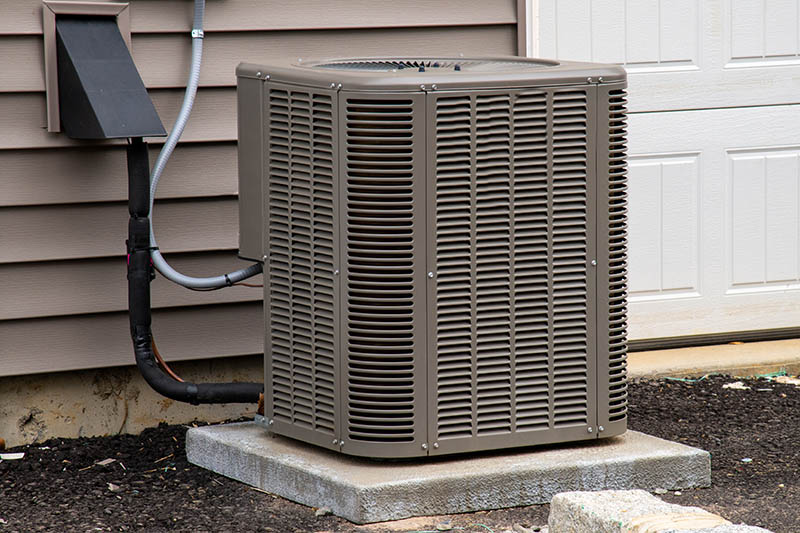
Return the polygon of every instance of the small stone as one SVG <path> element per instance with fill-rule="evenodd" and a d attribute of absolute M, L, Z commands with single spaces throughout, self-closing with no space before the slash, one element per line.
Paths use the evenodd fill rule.
<path fill-rule="evenodd" d="M 657 495 L 663 495 L 667 493 L 668 492 L 666 489 L 662 488 L 657 488 L 652 492 Z"/>
<path fill-rule="evenodd" d="M 117 492 L 120 490 L 120 486 L 116 484 L 108 482 L 107 485 L 109 490 L 113 492 Z"/>
<path fill-rule="evenodd" d="M 748 390 L 751 388 L 750 387 L 746 385 L 741 381 L 735 381 L 737 382 L 728 383 L 723 385 L 724 390 L 725 389 L 742 390 Z"/>
<path fill-rule="evenodd" d="M 514 523 L 516 524 L 513 524 L 512 529 L 515 533 L 533 533 L 534 529 L 518 524 Z"/>
<path fill-rule="evenodd" d="M 315 515 L 319 517 L 320 516 L 324 516 L 332 514 L 332 512 L 330 508 L 326 507 L 320 507 L 315 511 Z"/>
<path fill-rule="evenodd" d="M 439 531 L 452 531 L 453 529 L 452 523 L 449 521 L 445 521 L 447 522 L 442 522 L 437 524 L 436 526 L 436 530 Z"/>
<path fill-rule="evenodd" d="M 778 485 L 779 488 L 784 488 L 785 486 L 785 484 L 781 483 L 779 484 Z"/>
<path fill-rule="evenodd" d="M 750 463 L 752 462 L 752 458 L 742 458 L 741 461 L 743 463 Z"/>
<path fill-rule="evenodd" d="M 679 496 L 683 494 L 682 493 L 681 491 L 675 491 L 674 494 L 675 496 Z"/>

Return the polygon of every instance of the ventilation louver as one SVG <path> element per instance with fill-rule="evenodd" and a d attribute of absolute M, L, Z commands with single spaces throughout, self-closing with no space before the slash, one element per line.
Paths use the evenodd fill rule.
<path fill-rule="evenodd" d="M 239 65 L 240 255 L 265 262 L 265 422 L 271 431 L 349 454 L 372 457 L 409 457 L 591 439 L 618 435 L 626 430 L 626 233 L 625 72 L 616 66 L 507 58 L 384 58 L 344 59 L 271 66 Z"/>

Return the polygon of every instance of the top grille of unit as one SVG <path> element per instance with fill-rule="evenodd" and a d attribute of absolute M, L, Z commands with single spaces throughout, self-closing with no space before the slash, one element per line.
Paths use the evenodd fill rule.
<path fill-rule="evenodd" d="M 439 72 L 447 71 L 454 72 L 462 71 L 479 73 L 487 73 L 507 71 L 528 71 L 557 66 L 558 62 L 545 60 L 481 59 L 446 58 L 366 58 L 364 59 L 352 59 L 330 60 L 312 64 L 310 67 L 333 70 L 385 72 L 397 72 L 401 71 L 416 72 L 424 72 L 428 71 Z"/>

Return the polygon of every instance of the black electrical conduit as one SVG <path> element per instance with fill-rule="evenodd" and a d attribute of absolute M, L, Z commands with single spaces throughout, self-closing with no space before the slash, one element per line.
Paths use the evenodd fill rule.
<path fill-rule="evenodd" d="M 149 184 L 149 166 L 147 146 L 141 138 L 132 138 L 127 149 L 128 178 L 129 236 L 126 242 L 128 255 L 128 292 L 130 324 L 136 363 L 146 382 L 158 393 L 174 400 L 193 404 L 238 403 L 257 403 L 264 385 L 256 383 L 194 383 L 177 381 L 163 372 L 156 361 L 152 346 L 150 294 L 150 284 L 155 275 L 150 256 Z"/>

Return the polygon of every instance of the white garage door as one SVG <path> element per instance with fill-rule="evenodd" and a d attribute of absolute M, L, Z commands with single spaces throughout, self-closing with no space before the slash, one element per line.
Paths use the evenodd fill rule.
<path fill-rule="evenodd" d="M 623 63 L 629 71 L 630 237 L 630 338 L 654 338 L 800 326 L 800 106 L 790 104 L 800 103 L 800 9 L 798 0 L 541 0 L 533 6 L 538 25 L 538 57 Z"/>

